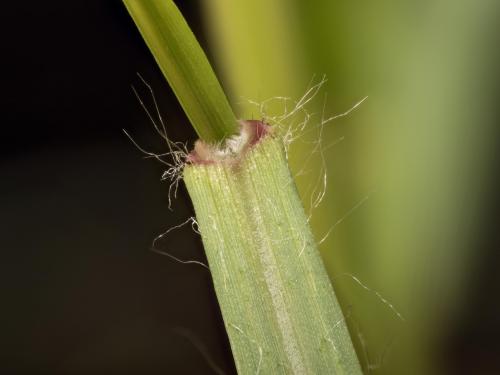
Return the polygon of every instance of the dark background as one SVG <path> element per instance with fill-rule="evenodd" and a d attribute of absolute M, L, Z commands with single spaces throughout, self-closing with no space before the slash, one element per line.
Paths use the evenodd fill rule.
<path fill-rule="evenodd" d="M 133 83 L 152 109 L 147 92 L 136 76 L 139 71 L 154 88 L 172 139 L 193 142 L 195 135 L 121 2 L 109 1 L 36 2 L 10 2 L 2 11 L 3 108 L 0 156 L 1 305 L 0 374 L 55 374 L 138 373 L 210 374 L 216 372 L 210 361 L 227 373 L 235 371 L 208 271 L 196 265 L 182 265 L 149 250 L 154 237 L 192 215 L 192 208 L 182 184 L 172 214 L 167 207 L 168 183 L 160 181 L 162 165 L 144 158 L 121 131 L 124 127 L 143 147 L 159 152 L 166 150 L 129 87 Z M 450 373 L 494 372 L 498 367 L 499 340 L 498 265 L 499 236 L 498 223 L 500 182 L 495 177 L 487 193 L 491 197 L 478 251 L 484 252 L 470 296 L 472 300 L 453 333 L 443 345 L 448 351 Z M 186 228 L 171 234 L 159 247 L 183 259 L 205 261 L 199 238 Z M 177 1 L 202 44 L 205 40 L 199 1 Z"/>
<path fill-rule="evenodd" d="M 172 139 L 193 142 L 195 136 L 121 1 L 86 1 L 63 2 L 11 2 L 2 10 L 3 38 L 2 44 L 4 113 L 2 122 L 0 206 L 1 234 L 1 305 L 0 374 L 29 373 L 46 374 L 143 373 L 214 374 L 204 355 L 227 373 L 234 373 L 230 351 L 208 271 L 198 265 L 182 265 L 149 250 L 154 237 L 192 215 L 192 208 L 182 185 L 171 213 L 167 207 L 168 183 L 160 181 L 162 165 L 144 158 L 121 131 L 124 127 L 143 147 L 160 152 L 166 150 L 129 87 L 134 83 L 148 107 L 152 105 L 145 89 L 136 76 L 137 71 L 154 87 Z M 171 234 L 159 247 L 183 259 L 205 260 L 200 239 L 187 228 Z M 203 41 L 198 1 L 183 1 L 178 5 Z"/>

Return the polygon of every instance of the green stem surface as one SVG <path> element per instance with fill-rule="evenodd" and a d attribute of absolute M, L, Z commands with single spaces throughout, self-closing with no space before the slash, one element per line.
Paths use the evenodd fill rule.
<path fill-rule="evenodd" d="M 172 0 L 123 0 L 125 5 L 157 62 L 161 70 L 168 81 L 191 123 L 202 140 L 211 143 L 217 143 L 237 133 L 239 129 L 235 116 L 204 52 L 178 9 Z"/>
<path fill-rule="evenodd" d="M 194 205 L 216 292 L 239 374 L 361 374 L 361 370 L 340 308 L 309 227 L 305 213 L 289 171 L 282 143 L 279 138 L 269 135 L 235 163 L 223 162 L 208 164 L 186 165 L 184 172 L 184 179 Z"/>

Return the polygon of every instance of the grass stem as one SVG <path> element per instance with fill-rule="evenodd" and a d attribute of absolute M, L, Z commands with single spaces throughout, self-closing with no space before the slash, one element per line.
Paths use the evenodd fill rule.
<path fill-rule="evenodd" d="M 182 15 L 172 0 L 123 0 L 123 1 L 163 73 L 173 90 L 187 116 L 201 139 L 210 143 L 218 143 L 237 133 L 239 129 L 235 116 L 229 104 L 226 96 L 206 56 Z"/>

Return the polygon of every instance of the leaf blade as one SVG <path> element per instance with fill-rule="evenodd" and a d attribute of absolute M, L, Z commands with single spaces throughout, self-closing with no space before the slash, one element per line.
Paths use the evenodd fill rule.
<path fill-rule="evenodd" d="M 176 5 L 170 0 L 149 0 L 145 1 L 131 0 L 123 0 L 125 5 L 164 75 L 174 92 L 187 116 L 201 139 L 210 143 L 217 143 L 238 132 L 239 128 L 236 119 L 225 94 L 205 54 Z"/>

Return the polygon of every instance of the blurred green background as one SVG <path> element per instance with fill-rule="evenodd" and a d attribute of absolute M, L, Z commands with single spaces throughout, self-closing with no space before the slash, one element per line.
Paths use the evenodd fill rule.
<path fill-rule="evenodd" d="M 241 118 L 261 118 L 261 110 L 250 102 L 278 96 L 298 99 L 325 74 L 328 80 L 308 106 L 310 131 L 290 147 L 290 161 L 307 210 L 322 172 L 322 157 L 315 149 L 321 117 L 343 113 L 367 95 L 368 99 L 353 112 L 326 125 L 321 134 L 328 184 L 323 202 L 311 212 L 311 222 L 318 241 L 331 231 L 320 247 L 367 374 L 500 374 L 500 290 L 499 179 L 500 2 L 491 0 L 391 1 L 201 0 L 176 2 L 206 50 Z M 214 374 L 213 362 L 227 374 L 235 371 L 209 274 L 203 269 L 179 264 L 148 250 L 155 236 L 189 217 L 193 210 L 182 186 L 172 213 L 167 208 L 167 185 L 160 182 L 162 166 L 142 157 L 121 132 L 125 127 L 141 145 L 157 152 L 165 150 L 129 87 L 134 83 L 148 106 L 153 106 L 135 73 L 140 72 L 153 87 L 172 138 L 192 144 L 196 137 L 120 0 L 64 2 L 10 2 L 6 5 L 2 45 L 4 70 L 0 200 L 1 297 L 0 373 L 65 374 L 125 373 Z M 199 238 L 186 228 L 171 235 L 161 248 L 181 258 L 205 261 Z M 268 105 L 268 117 L 283 109 L 280 100 Z M 385 298 L 404 318 L 403 322 L 376 293 Z"/>
<path fill-rule="evenodd" d="M 328 81 L 307 108 L 313 113 L 308 127 L 317 129 L 324 111 L 326 117 L 346 111 L 365 95 L 369 97 L 356 111 L 325 126 L 321 135 L 326 162 L 328 184 L 324 201 L 312 213 L 312 224 L 318 241 L 334 226 L 321 249 L 336 290 L 341 298 L 351 331 L 367 372 L 386 374 L 421 374 L 442 373 L 446 365 L 445 338 L 452 331 L 461 312 L 470 307 L 471 285 L 477 281 L 477 266 L 483 255 L 480 239 L 487 218 L 481 216 L 491 202 L 486 190 L 498 171 L 493 159 L 498 142 L 499 34 L 500 4 L 496 1 L 314 1 L 215 0 L 204 3 L 209 20 L 208 28 L 214 55 L 241 117 L 262 117 L 259 109 L 244 99 L 260 101 L 277 96 L 302 97 L 311 79 L 317 83 L 325 73 Z M 291 150 L 292 169 L 306 172 L 296 178 L 307 210 L 321 173 L 322 158 L 319 152 L 309 157 L 315 145 L 310 143 L 312 130 L 305 137 L 296 141 Z M 403 323 L 375 292 L 384 297 L 406 319 Z M 280 112 L 278 101 L 268 108 L 269 116 Z M 371 292 L 363 288 L 348 275 L 358 277 Z M 482 365 L 476 362 L 474 374 Z"/>

